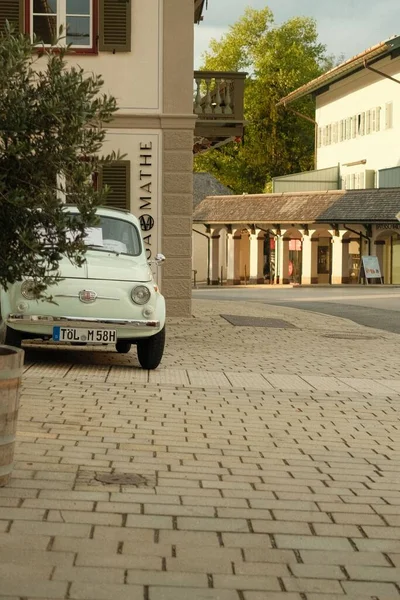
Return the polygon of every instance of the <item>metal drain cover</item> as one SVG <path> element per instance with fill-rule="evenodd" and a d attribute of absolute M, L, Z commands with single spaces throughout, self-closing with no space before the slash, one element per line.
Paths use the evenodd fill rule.
<path fill-rule="evenodd" d="M 147 479 L 141 475 L 128 473 L 96 473 L 95 478 L 98 481 L 104 484 L 121 485 L 129 485 L 139 487 L 144 487 L 148 485 Z"/>
<path fill-rule="evenodd" d="M 295 329 L 296 327 L 292 324 L 286 321 L 279 319 L 248 316 L 234 315 L 219 315 L 233 325 L 235 326 L 250 327 L 277 328 L 288 329 Z"/>
<path fill-rule="evenodd" d="M 379 336 L 367 335 L 363 334 L 343 333 L 331 333 L 327 334 L 323 334 L 323 337 L 335 339 L 352 340 L 356 341 L 357 340 L 376 340 Z"/>

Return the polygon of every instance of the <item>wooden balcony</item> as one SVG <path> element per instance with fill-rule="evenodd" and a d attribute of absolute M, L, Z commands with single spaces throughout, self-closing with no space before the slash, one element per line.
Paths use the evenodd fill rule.
<path fill-rule="evenodd" d="M 198 116 L 195 129 L 195 137 L 194 152 L 199 153 L 222 145 L 236 138 L 243 136 L 244 124 L 244 90 L 246 73 L 230 72 L 196 71 L 194 75 L 195 84 L 193 113 Z"/>

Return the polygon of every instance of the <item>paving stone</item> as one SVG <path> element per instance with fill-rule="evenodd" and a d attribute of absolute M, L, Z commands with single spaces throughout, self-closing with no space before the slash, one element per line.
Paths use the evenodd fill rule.
<path fill-rule="evenodd" d="M 350 550 L 352 547 L 349 541 L 344 537 L 309 536 L 296 536 L 277 534 L 275 538 L 278 549 L 296 549 L 300 550 L 304 549 L 337 550 Z"/>
<path fill-rule="evenodd" d="M 143 587 L 141 586 L 109 584 L 98 584 L 83 582 L 73 582 L 68 596 L 73 600 L 108 600 L 112 599 L 125 600 L 143 600 Z"/>
<path fill-rule="evenodd" d="M 307 375 L 302 375 L 302 379 L 304 380 L 314 388 L 319 391 L 348 392 L 353 389 L 338 379 L 333 377 L 326 377 Z"/>
<path fill-rule="evenodd" d="M 374 552 L 338 551 L 325 551 L 321 550 L 317 551 L 309 550 L 301 550 L 300 553 L 301 558 L 305 564 L 338 565 L 354 565 L 377 566 L 387 566 L 388 563 L 383 554 L 378 552 Z"/>
<path fill-rule="evenodd" d="M 219 590 L 200 588 L 193 588 L 187 587 L 183 588 L 177 587 L 157 587 L 149 586 L 149 600 L 188 600 L 189 597 L 192 600 L 239 600 L 239 596 L 231 590 Z M 293 600 L 289 598 L 286 600 Z"/>
<path fill-rule="evenodd" d="M 292 592 L 294 591 L 304 593 L 311 592 L 324 594 L 342 594 L 342 589 L 339 582 L 331 579 L 323 579 L 301 578 L 296 579 L 284 577 L 282 580 L 287 591 Z"/>
<path fill-rule="evenodd" d="M 77 556 L 75 563 L 76 566 L 81 567 L 106 567 L 112 569 L 132 569 L 155 570 L 162 570 L 162 562 L 161 557 L 148 555 L 141 556 L 125 553 L 126 554 L 109 553 L 111 554 L 100 553 L 100 548 L 98 554 L 81 552 Z"/>
<path fill-rule="evenodd" d="M 262 592 L 248 591 L 243 594 L 245 600 L 302 600 L 302 596 L 296 593 L 278 592 Z M 331 600 L 330 596 L 326 597 Z"/>
<path fill-rule="evenodd" d="M 97 583 L 124 583 L 124 568 L 103 568 L 74 566 L 73 568 L 57 567 L 52 577 L 54 581 L 65 581 L 74 582 L 83 581 Z"/>
<path fill-rule="evenodd" d="M 189 587 L 208 587 L 208 580 L 205 574 L 194 573 L 170 572 L 148 571 L 136 571 L 128 570 L 127 583 L 132 584 L 139 584 L 157 586 L 157 585 L 164 586 Z"/>
<path fill-rule="evenodd" d="M 387 600 L 398 600 L 399 596 L 399 593 L 394 584 L 390 583 L 372 582 L 344 581 L 341 583 L 346 594 L 350 595 L 352 594 L 361 596 L 366 598 L 377 597 Z"/>
<path fill-rule="evenodd" d="M 233 372 L 225 371 L 225 376 L 227 377 L 233 388 L 243 388 L 251 390 L 255 390 L 274 389 L 273 385 L 266 380 L 261 374 L 253 373 L 237 373 Z"/>
<path fill-rule="evenodd" d="M 249 527 L 247 521 L 243 519 L 217 518 L 210 518 L 178 517 L 177 522 L 177 526 L 179 530 L 208 531 L 219 531 L 242 532 L 246 533 L 249 532 Z"/>
<path fill-rule="evenodd" d="M 375 381 L 371 379 L 351 378 L 340 378 L 340 381 L 362 393 L 367 393 L 379 395 L 389 395 L 394 392 L 388 387 L 382 383 Z"/>
<path fill-rule="evenodd" d="M 278 579 L 274 577 L 246 576 L 248 575 L 221 575 L 217 574 L 213 577 L 214 587 L 218 589 L 246 590 L 278 591 L 281 589 Z"/>
<path fill-rule="evenodd" d="M 388 563 L 386 567 L 374 566 L 349 566 L 348 571 L 350 578 L 356 580 L 378 582 L 378 581 L 389 582 L 400 582 L 400 568 L 396 568 L 390 567 Z"/>
<path fill-rule="evenodd" d="M 308 391 L 314 391 L 315 389 L 313 386 L 298 376 L 290 374 L 291 375 L 285 374 L 269 374 L 264 376 L 266 379 L 274 388 L 282 390 L 299 391 L 297 390 Z"/>
<path fill-rule="evenodd" d="M 90 536 L 91 528 L 89 525 L 62 523 L 38 522 L 40 521 L 32 522 L 14 521 L 11 528 L 11 534 L 47 536 L 58 536 L 56 535 L 78 538 L 87 538 Z"/>

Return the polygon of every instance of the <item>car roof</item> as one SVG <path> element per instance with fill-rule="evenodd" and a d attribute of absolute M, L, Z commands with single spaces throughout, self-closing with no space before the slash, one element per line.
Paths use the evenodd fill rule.
<path fill-rule="evenodd" d="M 127 210 L 117 208 L 113 208 L 105 206 L 100 206 L 96 208 L 96 213 L 100 216 L 107 216 L 113 218 L 117 218 L 131 222 L 140 227 L 139 222 L 136 216 L 131 213 Z M 79 208 L 75 205 L 70 204 L 66 204 L 65 209 L 69 212 L 79 212 Z"/>

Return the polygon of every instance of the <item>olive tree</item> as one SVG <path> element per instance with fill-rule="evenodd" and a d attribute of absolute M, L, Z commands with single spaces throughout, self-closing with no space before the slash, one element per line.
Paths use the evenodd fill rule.
<path fill-rule="evenodd" d="M 104 192 L 97 189 L 92 180 L 101 160 L 111 161 L 115 156 L 99 157 L 105 135 L 103 125 L 111 120 L 116 110 L 116 102 L 114 98 L 101 93 L 103 82 L 101 76 L 86 72 L 80 67 L 67 64 L 68 48 L 58 46 L 48 49 L 17 33 L 8 24 L 0 37 L 0 286 L 5 287 L 26 278 L 31 279 L 39 295 L 44 296 L 46 287 L 59 281 L 58 265 L 63 256 L 67 256 L 74 264 L 81 265 L 84 260 L 84 244 L 85 228 L 95 224 L 96 207 L 104 202 Z M 79 212 L 71 217 L 63 209 L 67 197 L 69 203 L 77 205 Z"/>

